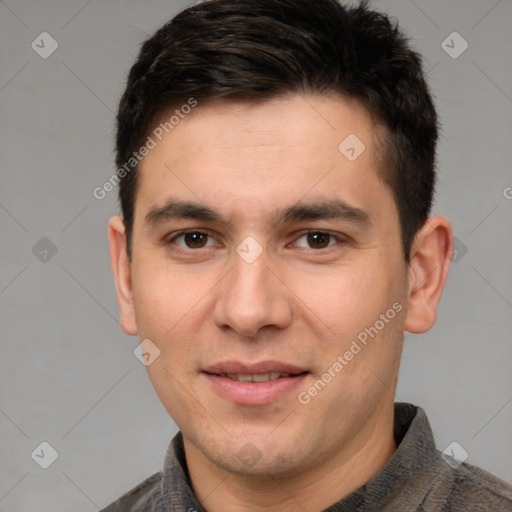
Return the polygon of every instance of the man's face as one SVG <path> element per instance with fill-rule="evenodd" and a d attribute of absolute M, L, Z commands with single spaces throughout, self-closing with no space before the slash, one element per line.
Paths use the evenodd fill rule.
<path fill-rule="evenodd" d="M 162 352 L 147 369 L 158 396 L 184 435 L 186 447 L 226 470 L 250 474 L 283 475 L 306 469 L 331 456 L 349 457 L 390 421 L 407 307 L 408 274 L 401 247 L 398 213 L 391 191 L 378 177 L 378 133 L 367 112 L 359 103 L 338 97 L 292 95 L 254 106 L 238 103 L 200 105 L 152 149 L 141 165 L 133 234 L 132 282 L 134 311 L 123 313 L 125 331 L 138 332 L 141 340 L 150 339 Z"/>

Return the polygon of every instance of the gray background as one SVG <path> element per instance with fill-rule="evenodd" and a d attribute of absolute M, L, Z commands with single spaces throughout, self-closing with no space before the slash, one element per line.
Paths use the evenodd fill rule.
<path fill-rule="evenodd" d="M 0 66 L 1 158 L 0 217 L 2 252 L 0 272 L 1 329 L 0 388 L 0 512 L 96 511 L 161 467 L 165 450 L 176 429 L 151 388 L 143 365 L 132 354 L 139 340 L 121 334 L 106 237 L 108 218 L 117 213 L 116 190 L 99 202 L 91 193 L 114 173 L 113 156 L 114 115 L 126 75 L 141 41 L 185 6 L 185 1 L 30 0 L 0 0 Z M 440 450 L 455 440 L 470 454 L 468 460 L 512 482 L 511 426 L 512 422 L 512 280 L 511 263 L 512 191 L 512 85 L 512 3 L 508 0 L 437 1 L 381 0 L 373 5 L 397 17 L 412 39 L 412 43 L 423 55 L 444 128 L 439 155 L 440 181 L 435 212 L 452 220 L 459 247 L 441 304 L 437 324 L 427 335 L 407 337 L 396 399 L 421 405 L 428 413 Z M 58 452 L 59 458 L 45 471 L 30 456 L 42 441 L 48 441 Z M 461 34 L 470 47 L 455 60 L 440 45 L 454 30 Z M 58 42 L 58 49 L 44 60 L 30 45 L 45 30 Z M 459 51 L 461 40 L 447 41 Z"/>

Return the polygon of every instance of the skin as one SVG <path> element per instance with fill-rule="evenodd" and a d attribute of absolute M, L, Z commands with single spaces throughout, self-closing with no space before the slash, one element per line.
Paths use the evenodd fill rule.
<path fill-rule="evenodd" d="M 340 96 L 292 95 L 254 105 L 245 103 L 201 104 L 150 152 L 141 165 L 134 220 L 132 261 L 127 258 L 124 224 L 120 217 L 112 218 L 109 225 L 111 256 L 121 312 L 121 327 L 125 333 L 152 340 L 162 353 L 146 370 L 159 397 L 183 434 L 188 467 L 195 492 L 205 508 L 212 512 L 322 510 L 364 484 L 384 466 L 396 449 L 393 433 L 393 405 L 404 332 L 423 333 L 433 326 L 453 251 L 451 224 L 443 217 L 431 217 L 418 233 L 407 265 L 402 251 L 398 213 L 390 188 L 379 178 L 379 158 L 383 128 L 374 124 L 362 104 Z M 218 361 L 239 360 L 247 363 L 271 359 L 294 364 L 309 371 L 300 387 L 266 405 L 239 405 L 219 395 L 201 370 Z M 277 211 L 301 202 L 338 199 L 367 212 L 369 223 L 359 223 L 345 219 L 316 219 L 274 224 L 271 217 Z M 350 347 L 353 340 L 396 303 L 403 307 L 307 405 L 298 402 L 297 393 L 308 390 Z M 174 218 L 151 227 L 144 219 L 153 208 L 163 206 L 169 198 L 206 204 L 231 223 Z M 349 134 L 355 134 L 367 147 L 352 163 L 337 148 Z M 250 235 L 264 250 L 252 264 L 240 257 L 235 248 Z M 250 441 L 261 456 L 253 465 L 246 465 L 236 454 Z M 210 234 L 200 239 L 205 247 L 190 246 L 190 238 L 172 238 L 186 228 Z M 321 231 L 334 236 L 312 240 L 306 232 Z"/>

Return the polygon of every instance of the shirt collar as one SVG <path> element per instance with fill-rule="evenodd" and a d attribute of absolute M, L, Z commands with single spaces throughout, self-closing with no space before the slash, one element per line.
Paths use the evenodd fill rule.
<path fill-rule="evenodd" d="M 395 403 L 394 418 L 394 434 L 397 445 L 397 450 L 383 468 L 367 483 L 329 508 L 324 512 L 339 512 L 381 510 L 393 509 L 393 502 L 400 496 L 407 495 L 407 502 L 411 511 L 420 504 L 432 486 L 432 469 L 437 469 L 443 474 L 442 459 L 436 449 L 431 427 L 423 409 L 407 403 Z M 180 431 L 170 443 L 165 459 L 162 483 L 162 495 L 167 512 L 206 512 L 197 499 L 192 488 L 186 461 L 182 435 Z M 429 472 L 422 470 L 426 467 L 430 468 Z"/>

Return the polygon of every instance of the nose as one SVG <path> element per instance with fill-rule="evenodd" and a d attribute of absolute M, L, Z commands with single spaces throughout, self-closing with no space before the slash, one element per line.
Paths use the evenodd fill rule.
<path fill-rule="evenodd" d="M 220 284 L 214 311 L 214 321 L 216 326 L 224 330 L 229 329 L 244 337 L 256 337 L 259 331 L 263 328 L 273 327 L 282 329 L 288 326 L 292 317 L 292 299 L 290 291 L 283 282 L 276 267 L 270 268 L 269 261 L 264 251 L 255 261 L 248 263 L 236 253 L 233 257 L 233 267 Z"/>

